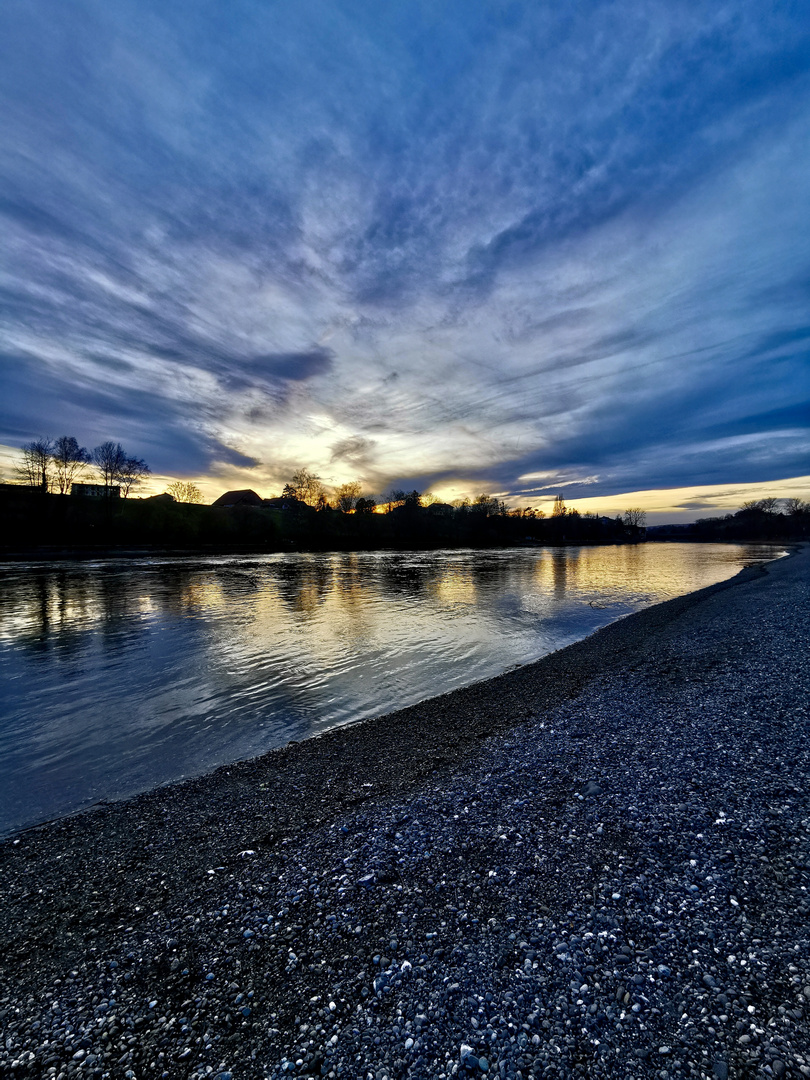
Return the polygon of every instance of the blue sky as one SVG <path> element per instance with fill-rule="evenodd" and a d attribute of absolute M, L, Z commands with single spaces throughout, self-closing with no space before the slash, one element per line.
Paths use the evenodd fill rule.
<path fill-rule="evenodd" d="M 112 437 L 149 462 L 157 475 L 198 478 L 214 496 L 222 487 L 249 486 L 270 495 L 302 464 L 334 484 L 360 476 L 371 493 L 394 485 L 433 489 L 447 497 L 486 490 L 537 506 L 561 490 L 573 503 L 650 490 L 691 488 L 728 493 L 807 475 L 810 333 L 810 18 L 805 4 L 691 3 L 330 2 L 6 0 L 0 12 L 0 319 L 0 443 L 12 448 L 40 434 L 74 434 L 88 447 Z"/>

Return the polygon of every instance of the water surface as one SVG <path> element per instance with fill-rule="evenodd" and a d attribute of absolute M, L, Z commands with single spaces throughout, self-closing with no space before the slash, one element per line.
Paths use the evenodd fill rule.
<path fill-rule="evenodd" d="M 537 659 L 632 611 L 730 577 L 746 564 L 778 556 L 774 546 L 649 544 L 635 546 L 313 554 L 0 565 L 0 833 L 41 821 L 101 800 L 120 797 L 243 758 L 363 717 L 384 713 Z"/>

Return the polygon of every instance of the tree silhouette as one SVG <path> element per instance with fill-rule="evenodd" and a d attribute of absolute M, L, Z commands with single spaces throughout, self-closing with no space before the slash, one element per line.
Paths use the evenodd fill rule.
<path fill-rule="evenodd" d="M 91 456 L 84 447 L 80 447 L 75 437 L 64 435 L 54 441 L 52 455 L 52 459 L 56 475 L 56 486 L 60 494 L 65 494 L 69 493 L 72 483 L 80 477 L 91 460 Z"/>
<path fill-rule="evenodd" d="M 639 508 L 633 508 L 625 511 L 623 517 L 623 521 L 626 526 L 636 528 L 644 528 L 646 525 L 646 512 Z"/>
<path fill-rule="evenodd" d="M 21 446 L 21 461 L 15 468 L 16 473 L 22 483 L 47 491 L 50 479 L 51 458 L 53 447 L 50 439 L 41 437 Z"/>
<path fill-rule="evenodd" d="M 94 448 L 92 455 L 92 460 L 98 471 L 103 485 L 108 489 L 119 483 L 128 459 L 127 455 L 120 443 L 115 443 L 111 441 L 107 441 Z"/>
<path fill-rule="evenodd" d="M 167 491 L 178 503 L 197 504 L 202 502 L 202 493 L 199 487 L 193 482 L 177 480 L 168 485 Z"/>
<path fill-rule="evenodd" d="M 345 513 L 347 513 L 356 508 L 358 501 L 362 494 L 362 489 L 361 484 L 357 481 L 341 484 L 335 491 L 334 495 L 335 507 Z"/>
<path fill-rule="evenodd" d="M 109 489 L 115 486 L 119 486 L 125 499 L 133 487 L 137 486 L 151 470 L 145 461 L 129 456 L 120 443 L 108 441 L 93 449 L 92 460 L 99 472 L 103 485 Z"/>
<path fill-rule="evenodd" d="M 306 468 L 301 468 L 293 475 L 289 484 L 285 485 L 284 494 L 291 495 L 310 506 L 318 506 L 324 503 L 326 496 L 326 490 L 319 476 L 310 472 Z"/>
<path fill-rule="evenodd" d="M 778 501 L 777 497 L 767 497 L 757 500 L 750 500 L 743 503 L 740 509 L 745 512 L 758 512 L 770 514 L 776 513 L 777 509 Z"/>
<path fill-rule="evenodd" d="M 126 458 L 119 479 L 121 486 L 123 498 L 127 498 L 132 488 L 142 483 L 145 476 L 151 473 L 151 469 L 144 460 L 135 458 Z"/>

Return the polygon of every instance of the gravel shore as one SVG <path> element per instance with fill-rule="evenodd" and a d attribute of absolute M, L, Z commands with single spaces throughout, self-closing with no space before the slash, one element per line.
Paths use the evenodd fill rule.
<path fill-rule="evenodd" d="M 630 617 L 526 668 L 202 777 L 27 831 L 0 843 L 0 1075 L 14 1077 L 218 1078 L 341 1077 L 349 1080 L 466 1077 L 810 1077 L 810 743 L 809 734 L 810 548 L 785 559 Z"/>

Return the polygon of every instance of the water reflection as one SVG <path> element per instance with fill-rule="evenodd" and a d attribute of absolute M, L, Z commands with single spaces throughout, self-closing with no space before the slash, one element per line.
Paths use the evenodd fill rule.
<path fill-rule="evenodd" d="M 294 555 L 98 563 L 7 565 L 0 568 L 0 829 L 20 827 L 96 800 L 126 794 L 216 766 L 363 716 L 390 710 L 525 663 L 639 607 L 721 580 L 745 563 L 775 556 L 774 547 L 672 544 L 606 548 Z"/>

